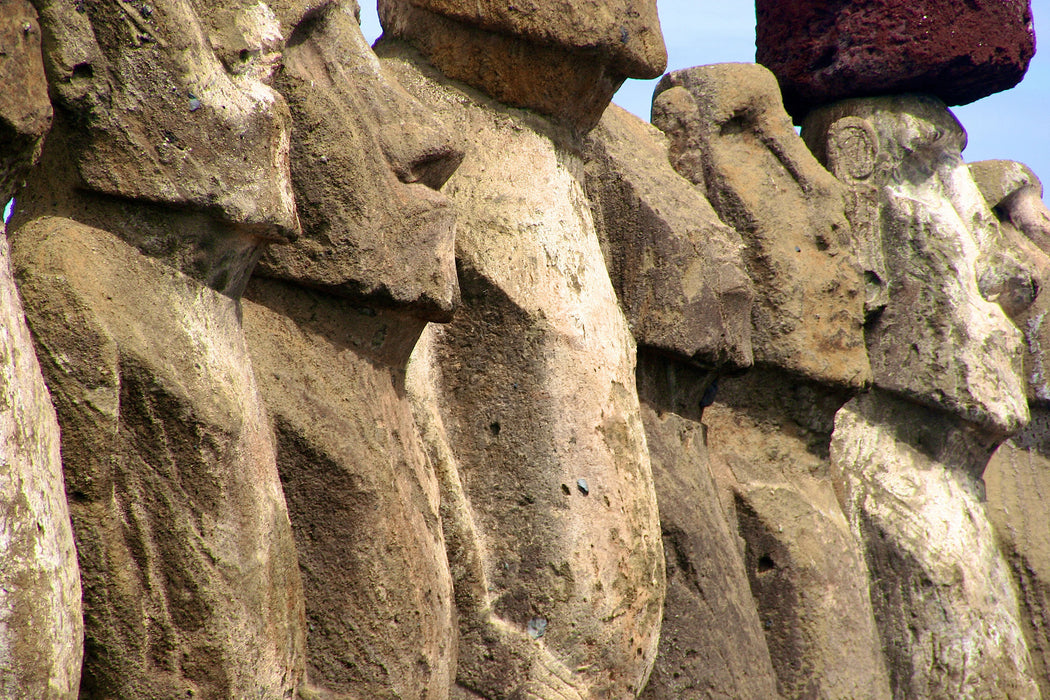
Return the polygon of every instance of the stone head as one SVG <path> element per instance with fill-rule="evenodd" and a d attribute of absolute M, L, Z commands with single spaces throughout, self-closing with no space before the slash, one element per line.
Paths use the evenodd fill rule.
<path fill-rule="evenodd" d="M 967 133 L 940 99 L 931 96 L 903 96 L 851 99 L 813 111 L 803 124 L 803 135 L 810 147 L 859 197 L 870 196 L 874 213 L 853 218 L 861 224 L 853 234 L 873 251 L 866 274 L 885 289 L 881 306 L 869 309 L 866 337 L 875 385 L 953 414 L 1002 434 L 1017 430 L 1028 418 L 1021 368 L 1022 336 L 998 302 L 1007 289 L 1025 286 L 1028 272 L 1007 253 L 1002 231 L 961 156 Z"/>
<path fill-rule="evenodd" d="M 277 18 L 265 3 L 231 0 L 199 5 L 188 0 L 69 2 L 41 0 L 37 3 L 44 38 L 43 57 L 56 115 L 41 160 L 21 198 L 15 223 L 43 215 L 56 215 L 111 232 L 143 252 L 228 295 L 238 297 L 265 243 L 292 241 L 299 231 L 289 169 L 290 122 L 286 103 L 269 85 L 278 66 L 283 39 Z M 223 45 L 237 50 L 222 53 Z"/>
<path fill-rule="evenodd" d="M 1030 403 L 1050 404 L 1050 318 L 1050 236 L 1050 211 L 1042 201 L 1043 189 L 1037 176 L 1024 164 L 1012 161 L 993 160 L 971 163 L 969 169 L 988 205 L 999 220 L 1006 248 L 1003 255 L 1022 273 L 1006 277 L 998 290 L 997 301 L 1024 334 L 1024 371 Z"/>
<path fill-rule="evenodd" d="M 264 3 L 210 3 L 202 14 L 191 0 L 157 0 L 134 4 L 117 0 L 66 3 L 43 0 L 39 3 L 46 34 L 45 57 L 51 86 L 70 123 L 67 145 L 85 189 L 116 197 L 206 211 L 218 219 L 250 229 L 253 235 L 269 240 L 289 240 L 298 229 L 288 170 L 289 127 L 287 110 L 282 100 L 268 85 L 278 64 L 283 39 L 276 17 Z M 211 37 L 236 35 L 240 47 L 234 56 L 218 56 Z"/>
<path fill-rule="evenodd" d="M 653 78 L 660 75 L 666 66 L 666 54 L 654 0 L 597 0 L 585 3 L 562 0 L 540 2 L 506 3 L 489 0 L 379 0 L 379 10 L 386 36 L 408 40 L 447 76 L 463 81 L 510 105 L 532 108 L 587 131 L 596 124 L 615 91 L 626 78 Z"/>
<path fill-rule="evenodd" d="M 304 234 L 292 245 L 271 247 L 262 258 L 257 273 L 298 283 L 376 306 L 397 306 L 428 320 L 448 320 L 458 299 L 454 244 L 455 215 L 447 199 L 437 191 L 462 160 L 462 152 L 456 149 L 436 116 L 407 93 L 382 67 L 361 33 L 355 2 L 328 2 L 290 19 L 282 69 L 275 84 L 290 106 L 293 122 L 291 166 L 295 193 Z"/>
<path fill-rule="evenodd" d="M 671 162 L 684 177 L 703 189 L 721 219 L 735 228 L 745 243 L 743 255 L 755 291 L 751 335 L 755 364 L 784 369 L 824 383 L 860 388 L 870 383 L 870 370 L 864 348 L 862 279 L 860 269 L 853 255 L 846 213 L 846 190 L 811 154 L 794 130 L 781 101 L 776 79 L 767 69 L 754 64 L 717 64 L 670 72 L 657 86 L 653 104 L 653 122 L 671 138 Z"/>

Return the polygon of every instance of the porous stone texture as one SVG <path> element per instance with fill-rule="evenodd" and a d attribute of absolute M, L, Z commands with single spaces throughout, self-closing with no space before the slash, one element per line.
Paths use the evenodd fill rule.
<path fill-rule="evenodd" d="M 439 121 L 383 70 L 365 42 L 350 3 L 332 3 L 293 29 L 279 88 L 288 98 L 294 121 L 292 163 L 294 191 L 302 211 L 303 235 L 295 243 L 266 253 L 264 271 L 288 280 L 252 279 L 244 307 L 245 326 L 261 390 L 275 425 L 278 467 L 288 503 L 303 575 L 307 622 L 307 697 L 447 698 L 455 678 L 457 635 L 450 574 L 438 508 L 439 486 L 414 420 L 405 387 L 405 366 L 428 317 L 449 315 L 458 293 L 453 255 L 453 212 L 447 200 L 435 190 L 457 166 L 463 154 L 452 147 Z"/>
<path fill-rule="evenodd" d="M 586 131 L 596 124 L 611 98 L 626 78 L 656 78 L 663 72 L 667 59 L 654 0 L 610 0 L 606 2 L 577 3 L 570 0 L 508 4 L 486 0 L 477 3 L 464 0 L 380 0 L 378 7 L 385 37 L 406 39 L 445 75 L 472 85 L 506 104 L 534 109 Z"/>
<path fill-rule="evenodd" d="M 650 700 L 669 700 L 687 697 L 778 698 L 777 681 L 759 615 L 750 591 L 740 537 L 730 525 L 711 472 L 705 425 L 701 421 L 701 398 L 711 385 L 713 374 L 669 359 L 648 349 L 639 349 L 638 385 L 659 506 L 667 577 L 667 592 L 659 647 L 652 674 L 641 697 Z"/>
<path fill-rule="evenodd" d="M 454 581 L 460 633 L 458 683 L 485 697 L 583 698 L 635 696 L 644 686 L 656 652 L 664 594 L 663 554 L 650 465 L 635 384 L 634 344 L 609 280 L 583 188 L 579 145 L 565 131 L 530 113 L 505 108 L 437 75 L 402 44 L 381 44 L 377 49 L 407 89 L 436 111 L 453 132 L 471 139 L 463 163 L 442 188 L 457 209 L 457 260 L 463 305 L 449 326 L 428 326 L 410 362 L 408 385 L 442 485 L 442 517 Z"/>
<path fill-rule="evenodd" d="M 26 171 L 39 158 L 43 136 L 51 125 L 52 109 L 48 94 L 41 52 L 41 31 L 36 11 L 29 0 L 12 0 L 5 3 L 0 21 L 0 84 L 19 88 L 0 91 L 0 197 L 5 205 L 11 195 L 20 185 Z"/>
<path fill-rule="evenodd" d="M 719 372 L 751 365 L 751 287 L 740 254 L 740 237 L 718 219 L 701 192 L 670 167 L 667 140 L 659 131 L 612 105 L 588 139 L 586 172 L 588 188 L 605 258 L 617 294 L 640 348 L 636 375 L 660 512 L 668 590 L 657 658 L 643 698 L 676 698 L 700 694 L 730 697 L 776 697 L 775 677 L 755 607 L 750 596 L 741 552 L 729 527 L 710 473 L 704 426 L 700 423 L 702 399 Z"/>
<path fill-rule="evenodd" d="M 112 234 L 65 219 L 43 217 L 20 227 L 12 241 L 13 261 L 34 338 L 62 430 L 62 455 L 82 577 L 86 636 L 81 694 L 94 697 L 287 697 L 300 682 L 303 670 L 303 601 L 295 550 L 275 464 L 272 434 L 257 391 L 235 301 L 139 253 Z"/>
<path fill-rule="evenodd" d="M 0 222 L 0 501 L 5 505 L 0 524 L 0 695 L 5 697 L 76 698 L 79 685 L 83 646 L 80 578 L 64 487 L 59 441 L 59 427 L 23 315 L 23 308 L 11 271 L 8 243 Z"/>
<path fill-rule="evenodd" d="M 998 441 L 957 417 L 916 405 L 878 389 L 851 401 L 836 416 L 831 452 L 836 487 L 851 526 L 863 543 L 872 583 L 871 596 L 895 697 L 953 698 L 960 697 L 1039 698 L 1023 633 L 1015 586 L 982 503 L 980 476 Z"/>
<path fill-rule="evenodd" d="M 163 218 L 137 228 L 130 223 L 117 233 L 134 246 L 217 289 L 238 295 L 265 241 L 293 239 L 299 229 L 288 169 L 289 134 L 287 105 L 266 83 L 278 65 L 283 39 L 277 19 L 264 4 L 243 5 L 230 1 L 212 5 L 202 19 L 189 0 L 162 0 L 139 6 L 124 2 L 84 3 L 42 0 L 38 4 L 44 35 L 44 61 L 56 108 L 55 131 L 63 136 L 61 158 L 51 175 L 104 197 L 84 195 L 72 218 L 105 229 L 123 198 L 204 213 L 194 221 L 165 227 Z M 244 41 L 236 66 L 225 67 L 207 38 L 221 17 L 224 29 Z M 215 220 L 237 224 L 214 227 Z"/>
<path fill-rule="evenodd" d="M 23 307 L 12 273 L 5 225 L 0 221 L 0 503 L 4 503 L 0 526 L 0 697 L 76 698 L 83 654 L 83 631 L 80 579 L 61 465 L 59 427 L 23 314 Z M 42 140 L 52 120 L 40 49 L 40 29 L 34 7 L 21 0 L 5 4 L 0 21 L 0 81 L 17 89 L 4 89 L 0 95 L 0 202 L 7 202 L 40 154 Z"/>
<path fill-rule="evenodd" d="M 1022 335 L 994 301 L 1006 287 L 1024 287 L 1031 273 L 1015 265 L 996 220 L 960 155 L 967 135 L 945 104 L 927 95 L 848 100 L 813 112 L 803 125 L 803 136 L 817 155 L 859 195 L 854 202 L 867 209 L 855 218 L 854 235 L 869 252 L 866 276 L 884 288 L 884 305 L 869 309 L 865 335 L 875 384 L 919 403 L 952 413 L 1002 436 L 1018 430 L 1028 419 L 1022 370 Z"/>
<path fill-rule="evenodd" d="M 586 183 L 609 274 L 636 340 L 640 344 L 709 368 L 727 366 L 738 369 L 751 366 L 751 308 L 754 294 L 742 258 L 742 243 L 736 231 L 723 224 L 702 193 L 670 166 L 667 139 L 661 132 L 613 104 L 588 137 Z"/>
<path fill-rule="evenodd" d="M 787 3 L 774 0 L 756 0 L 757 40 L 756 60 L 777 75 L 788 111 L 799 121 L 812 108 L 847 98 L 907 93 L 931 93 L 951 105 L 965 104 L 1016 85 L 1023 77 L 1036 48 L 1030 0 L 973 0 L 963 3 L 947 0 L 848 0 L 831 4 L 814 0 Z"/>
<path fill-rule="evenodd" d="M 244 306 L 244 323 L 261 392 L 274 423 L 277 439 L 277 461 L 295 536 L 306 599 L 308 688 L 336 697 L 447 698 L 455 673 L 456 628 L 453 615 L 451 581 L 438 512 L 438 486 L 405 396 L 404 366 L 426 322 L 386 310 L 357 307 L 354 303 L 277 281 L 257 280 L 250 284 Z"/>
<path fill-rule="evenodd" d="M 1032 660 L 1032 671 L 1043 696 L 1050 696 L 1050 637 L 1047 630 L 1050 623 L 1049 553 L 1045 531 L 1047 483 L 1045 475 L 1050 453 L 1050 415 L 1046 412 L 1050 392 L 1045 366 L 1048 335 L 1046 320 L 1050 298 L 1045 290 L 1050 276 L 1050 257 L 1047 253 L 1050 236 L 1050 214 L 1041 199 L 1042 187 L 1037 177 L 1023 164 L 1010 161 L 982 161 L 969 166 L 977 185 L 997 216 L 1012 254 L 1021 259 L 1032 273 L 1029 285 L 1018 287 L 1011 297 L 1018 311 L 1012 318 L 1025 335 L 1024 377 L 1027 383 L 1031 423 L 1000 446 L 989 462 L 983 476 L 987 497 L 986 508 L 1018 587 L 1024 633 Z"/>
<path fill-rule="evenodd" d="M 731 493 L 731 520 L 745 543 L 744 562 L 751 590 L 762 623 L 781 695 L 792 698 L 892 698 L 869 592 L 869 581 L 862 550 L 843 513 L 830 480 L 828 452 L 833 415 L 846 399 L 839 391 L 775 370 L 755 370 L 744 378 L 720 380 L 715 402 L 703 412 L 710 450 L 721 465 L 714 472 L 722 488 Z"/>
<path fill-rule="evenodd" d="M 784 368 L 822 382 L 862 388 L 870 381 L 870 370 L 865 352 L 862 328 L 864 298 L 860 269 L 850 250 L 849 228 L 845 215 L 845 189 L 813 157 L 793 129 L 783 109 L 775 79 L 765 68 L 750 64 L 721 64 L 671 72 L 657 85 L 653 108 L 653 122 L 670 137 L 671 160 L 676 170 L 704 191 L 721 218 L 735 228 L 745 243 L 745 261 L 756 292 L 752 315 L 752 344 L 755 363 Z"/>
<path fill-rule="evenodd" d="M 1006 442 L 995 452 L 984 473 L 987 498 L 986 509 L 1019 591 L 1022 624 L 1032 662 L 1032 672 L 1044 697 L 1050 695 L 1050 534 L 1046 527 L 1046 504 L 1050 496 L 1050 414 L 1044 406 L 1032 406 L 1032 423 L 1023 431 Z"/>
<path fill-rule="evenodd" d="M 462 157 L 436 119 L 384 74 L 361 32 L 351 3 L 331 3 L 290 32 L 293 40 L 283 54 L 283 68 L 275 87 L 288 101 L 295 127 L 292 131 L 292 179 L 304 235 L 293 245 L 273 246 L 263 255 L 258 274 L 281 278 L 365 303 L 414 307 L 425 318 L 447 321 L 458 298 L 454 256 L 454 214 L 447 200 L 433 190 L 444 182 Z"/>

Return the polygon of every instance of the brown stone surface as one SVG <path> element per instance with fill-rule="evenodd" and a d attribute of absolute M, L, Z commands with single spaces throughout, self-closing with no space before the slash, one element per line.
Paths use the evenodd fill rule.
<path fill-rule="evenodd" d="M 457 259 L 463 304 L 448 327 L 429 326 L 410 363 L 408 387 L 418 406 L 417 416 L 442 483 L 442 514 L 454 582 L 460 634 L 458 682 L 486 697 L 531 697 L 540 698 L 631 697 L 643 688 L 656 654 L 664 594 L 663 554 L 649 458 L 635 384 L 634 342 L 612 289 L 583 188 L 582 144 L 561 128 L 531 112 L 507 108 L 442 77 L 402 46 L 379 46 L 401 83 L 468 143 L 464 161 L 442 189 L 457 209 Z"/>
<path fill-rule="evenodd" d="M 730 518 L 745 543 L 745 568 L 775 669 L 778 691 L 787 698 L 892 698 L 869 592 L 869 578 L 861 547 L 841 509 L 830 476 L 828 452 L 833 416 L 847 397 L 825 387 L 778 371 L 757 369 L 740 379 L 720 379 L 715 403 L 704 410 L 710 452 L 726 466 L 714 470 L 720 485 L 731 493 Z"/>
<path fill-rule="evenodd" d="M 438 513 L 438 486 L 405 396 L 404 367 L 425 322 L 401 314 L 359 307 L 354 303 L 273 280 L 253 280 L 244 303 L 244 325 L 261 391 L 277 435 L 277 462 L 296 540 L 306 602 L 309 687 L 342 697 L 446 699 L 455 671 L 456 633 L 453 614 L 451 583 Z"/>
<path fill-rule="evenodd" d="M 266 85 L 278 64 L 283 41 L 277 19 L 264 4 L 240 5 L 231 0 L 209 6 L 209 13 L 201 18 L 189 0 L 162 0 L 138 6 L 127 2 L 81 3 L 42 0 L 38 4 L 45 40 L 44 58 L 56 110 L 56 127 L 63 130 L 62 162 L 53 175 L 66 181 L 75 173 L 78 185 L 94 193 L 191 209 L 237 225 L 237 235 L 221 237 L 201 223 L 189 229 L 184 224 L 169 232 L 155 226 L 119 233 L 134 245 L 219 289 L 242 285 L 263 241 L 292 239 L 299 232 L 288 170 L 288 110 L 282 99 Z M 209 41 L 221 9 L 229 10 L 220 16 L 228 32 L 235 32 L 245 44 L 235 65 L 225 66 Z M 187 256 L 188 239 L 196 239 L 211 257 L 205 262 Z"/>
<path fill-rule="evenodd" d="M 270 247 L 260 263 L 258 274 L 277 277 L 367 303 L 405 308 L 408 304 L 423 318 L 448 320 L 458 296 L 455 280 L 453 214 L 447 200 L 434 190 L 444 182 L 462 157 L 446 136 L 443 125 L 382 71 L 361 33 L 351 3 L 333 3 L 295 28 L 276 87 L 288 101 L 295 126 L 292 132 L 292 179 L 304 234 L 292 245 Z"/>
<path fill-rule="evenodd" d="M 0 84 L 7 87 L 0 92 L 0 199 L 5 204 L 19 186 L 27 170 L 40 155 L 41 141 L 51 124 L 52 110 L 47 90 L 41 51 L 41 30 L 36 11 L 28 0 L 13 0 L 5 3 L 0 18 Z"/>
<path fill-rule="evenodd" d="M 648 700 L 676 700 L 680 698 L 777 698 L 776 679 L 757 609 L 750 592 L 739 535 L 731 528 L 711 474 L 705 427 L 700 421 L 700 400 L 710 383 L 711 375 L 644 350 L 639 353 L 638 385 L 659 505 L 667 575 L 667 595 L 656 663 L 642 697 Z"/>
<path fill-rule="evenodd" d="M 446 551 L 438 510 L 438 484 L 413 418 L 405 387 L 405 365 L 428 317 L 448 317 L 458 296 L 453 253 L 454 212 L 437 190 L 458 164 L 463 154 L 452 147 L 437 119 L 382 69 L 360 32 L 353 2 L 335 2 L 295 27 L 278 87 L 288 98 L 294 121 L 292 157 L 293 186 L 302 212 L 303 236 L 292 245 L 269 250 L 260 271 L 286 280 L 256 278 L 249 287 L 244 321 L 263 396 L 275 424 L 278 462 L 298 548 L 307 603 L 307 697 L 446 698 L 455 677 L 457 635 Z"/>
<path fill-rule="evenodd" d="M 633 334 L 640 346 L 646 346 L 709 368 L 728 366 L 740 369 L 751 365 L 751 284 L 742 259 L 742 243 L 738 233 L 721 222 L 702 193 L 673 169 L 669 161 L 667 140 L 660 131 L 612 104 L 588 139 L 586 182 L 607 266 Z"/>
<path fill-rule="evenodd" d="M 9 250 L 4 228 L 0 223 L 0 500 L 3 504 L 3 516 L 0 520 L 0 673 L 0 693 L 6 697 L 77 698 L 83 652 L 83 629 L 80 578 L 62 471 L 59 427 L 50 395 L 45 386 L 11 270 Z"/>
<path fill-rule="evenodd" d="M 386 37 L 407 39 L 447 76 L 467 83 L 508 104 L 530 108 L 565 121 L 584 131 L 593 127 L 625 78 L 656 78 L 666 67 L 666 54 L 654 0 L 609 0 L 605 2 L 578 3 L 567 0 L 507 4 L 490 1 L 470 2 L 463 0 L 379 0 L 379 13 Z"/>
<path fill-rule="evenodd" d="M 27 314 L 62 429 L 62 457 L 76 537 L 83 586 L 86 645 L 81 693 L 89 697 L 286 697 L 301 682 L 304 658 L 302 591 L 290 525 L 275 464 L 272 432 L 257 392 L 236 302 L 136 251 L 111 234 L 64 219 L 44 217 L 26 224 L 13 235 L 13 260 Z"/>
<path fill-rule="evenodd" d="M 1047 528 L 1047 504 L 1050 500 L 1050 416 L 1045 407 L 1033 407 L 1031 425 L 999 447 L 988 464 L 983 476 L 987 497 L 987 511 L 1017 584 L 1024 632 L 1033 665 L 1032 671 L 1044 697 L 1050 696 L 1050 532 Z"/>
<path fill-rule="evenodd" d="M 862 330 L 864 298 L 860 267 L 854 257 L 845 212 L 846 189 L 815 160 L 793 129 L 783 109 L 774 77 L 763 67 L 751 64 L 721 64 L 671 72 L 657 86 L 653 109 L 653 122 L 671 138 L 671 161 L 679 172 L 703 190 L 722 220 L 734 227 L 746 244 L 744 258 L 756 292 L 752 315 L 752 344 L 755 363 L 784 368 L 826 383 L 860 387 L 871 381 Z"/>
<path fill-rule="evenodd" d="M 59 427 L 23 313 L 23 307 L 11 269 L 9 248 L 4 224 L 0 221 L 0 502 L 3 506 L 0 522 L 0 696 L 75 699 L 78 690 L 83 652 L 83 628 L 80 579 L 62 471 Z M 7 87 L 0 92 L 0 201 L 6 204 L 40 154 L 42 140 L 51 123 L 51 110 L 40 50 L 41 33 L 35 10 L 28 1 L 17 0 L 5 4 L 0 12 L 0 83 Z"/>
<path fill-rule="evenodd" d="M 846 98 L 915 92 L 934 94 L 949 105 L 965 104 L 1016 85 L 1023 77 L 1036 47 L 1030 0 L 848 0 L 831 4 L 818 0 L 795 2 L 756 0 L 757 62 L 771 69 L 781 84 L 787 109 L 799 122 L 810 109 Z"/>
<path fill-rule="evenodd" d="M 1042 200 L 1042 184 L 1029 168 L 1018 162 L 997 160 L 972 163 L 968 167 L 988 205 L 998 219 L 1005 243 L 1002 256 L 1008 258 L 1022 274 L 1013 274 L 1000 283 L 996 300 L 1025 336 L 1023 367 L 1029 404 L 1050 402 L 1050 369 L 1047 365 L 1047 350 L 1050 346 L 1050 325 L 1046 322 L 1050 307 L 1050 291 L 1045 287 L 1050 278 L 1050 212 Z"/>

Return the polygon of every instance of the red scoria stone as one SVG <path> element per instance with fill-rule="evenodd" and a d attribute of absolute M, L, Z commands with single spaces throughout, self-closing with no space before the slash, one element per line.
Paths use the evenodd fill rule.
<path fill-rule="evenodd" d="M 769 68 L 779 80 L 787 109 L 798 123 L 811 108 L 846 98 L 915 92 L 934 94 L 949 105 L 965 104 L 1016 85 L 1023 76 L 1036 49 L 1030 0 L 763 0 L 756 0 L 757 34 L 757 62 Z"/>

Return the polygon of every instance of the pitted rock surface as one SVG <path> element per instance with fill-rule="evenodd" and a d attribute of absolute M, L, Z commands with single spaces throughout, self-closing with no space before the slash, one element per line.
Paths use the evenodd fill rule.
<path fill-rule="evenodd" d="M 756 0 L 757 62 L 769 68 L 779 79 L 787 109 L 799 123 L 810 109 L 846 98 L 915 92 L 934 94 L 949 105 L 965 104 L 1016 85 L 1023 77 L 1036 48 L 1030 0 L 847 0 L 843 2 Z"/>

